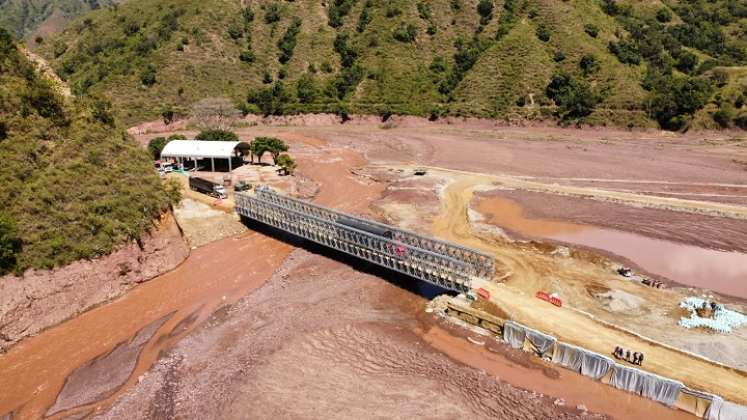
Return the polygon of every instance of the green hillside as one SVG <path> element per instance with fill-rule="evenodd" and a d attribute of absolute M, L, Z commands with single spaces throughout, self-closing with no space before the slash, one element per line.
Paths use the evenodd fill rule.
<path fill-rule="evenodd" d="M 743 70 L 747 64 L 747 6 L 738 0 L 421 0 L 363 0 L 297 1 L 258 0 L 245 7 L 235 0 L 167 0 L 163 1 L 131 0 L 120 5 L 88 13 L 43 47 L 43 53 L 78 95 L 97 94 L 109 96 L 118 114 L 127 124 L 155 118 L 168 109 L 185 116 L 196 101 L 208 97 L 229 96 L 243 112 L 270 114 L 309 112 L 408 114 L 437 118 L 445 114 L 511 119 L 555 117 L 571 121 L 628 126 L 662 126 L 667 128 L 747 126 L 747 81 Z"/>
<path fill-rule="evenodd" d="M 20 38 L 25 36 L 42 27 L 42 33 L 53 32 L 71 20 L 91 10 L 117 3 L 120 0 L 0 0 L 0 26 L 13 33 Z"/>
<path fill-rule="evenodd" d="M 37 74 L 33 66 L 18 50 L 8 32 L 0 28 L 0 162 L 0 202 L 4 203 L 0 209 L 0 273 L 34 267 L 51 267 L 82 258 L 90 258 L 107 253 L 124 241 L 138 238 L 153 226 L 153 220 L 168 208 L 169 200 L 146 152 L 115 124 L 107 101 L 93 98 L 68 103 L 58 95 L 50 83 Z"/>

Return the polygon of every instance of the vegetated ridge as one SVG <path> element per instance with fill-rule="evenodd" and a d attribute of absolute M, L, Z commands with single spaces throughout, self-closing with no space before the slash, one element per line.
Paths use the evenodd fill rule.
<path fill-rule="evenodd" d="M 37 34 L 31 38 L 38 39 L 39 44 L 44 41 L 43 34 L 55 32 L 75 18 L 91 10 L 119 2 L 119 0 L 0 0 L 0 26 L 13 33 L 20 38 L 32 34 Z"/>
<path fill-rule="evenodd" d="M 106 254 L 125 241 L 139 238 L 153 226 L 153 220 L 168 208 L 172 195 L 166 194 L 145 150 L 138 146 L 114 120 L 108 101 L 91 97 L 84 100 L 65 99 L 56 90 L 53 83 L 40 76 L 31 62 L 21 53 L 8 32 L 0 28 L 0 162 L 0 204 L 0 273 L 36 268 L 50 268 L 76 260 Z"/>
<path fill-rule="evenodd" d="M 327 2 L 260 0 L 249 3 L 225 0 L 173 0 L 157 2 L 134 0 L 92 12 L 74 22 L 54 40 L 47 40 L 42 51 L 77 94 L 107 94 L 118 113 L 129 124 L 162 115 L 187 114 L 194 103 L 206 97 L 229 96 L 244 112 L 271 114 L 318 112 L 421 115 L 435 119 L 445 115 L 522 119 L 557 118 L 568 121 L 629 126 L 660 126 L 666 129 L 747 127 L 747 4 L 738 0 L 421 0 L 331 0 Z"/>

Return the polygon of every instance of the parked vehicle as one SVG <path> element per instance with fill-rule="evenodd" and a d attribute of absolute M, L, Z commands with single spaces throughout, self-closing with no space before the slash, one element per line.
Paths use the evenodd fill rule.
<path fill-rule="evenodd" d="M 189 183 L 190 189 L 214 197 L 224 199 L 227 197 L 226 192 L 224 186 L 213 182 L 209 180 L 193 176 L 189 178 Z"/>
<path fill-rule="evenodd" d="M 237 192 L 248 191 L 252 189 L 252 184 L 249 183 L 244 181 L 238 181 L 234 186 L 234 190 Z"/>

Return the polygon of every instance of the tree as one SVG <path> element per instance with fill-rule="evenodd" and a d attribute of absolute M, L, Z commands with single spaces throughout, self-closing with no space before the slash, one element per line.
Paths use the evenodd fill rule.
<path fill-rule="evenodd" d="M 219 129 L 224 130 L 229 128 L 235 119 L 241 115 L 240 110 L 228 99 L 221 96 L 216 98 L 207 98 L 200 101 L 193 105 L 191 116 L 193 120 L 199 128 L 203 130 L 214 129 Z"/>
<path fill-rule="evenodd" d="M 176 115 L 175 111 L 171 105 L 167 105 L 163 107 L 162 114 L 162 118 L 165 125 L 170 125 L 174 120 Z"/>
<path fill-rule="evenodd" d="M 291 25 L 277 44 L 280 51 L 278 59 L 281 64 L 285 64 L 292 58 L 296 43 L 296 38 L 300 30 L 302 22 L 299 17 L 295 17 Z"/>
<path fill-rule="evenodd" d="M 250 143 L 250 149 L 252 156 L 256 156 L 259 164 L 260 163 L 263 155 L 269 152 L 272 156 L 274 164 L 277 164 L 277 160 L 280 154 L 288 151 L 288 146 L 283 140 L 273 137 L 257 137 Z"/>
<path fill-rule="evenodd" d="M 280 166 L 282 171 L 287 175 L 292 175 L 297 165 L 291 156 L 287 154 L 280 154 L 277 159 L 277 165 Z"/>
<path fill-rule="evenodd" d="M 160 159 L 161 153 L 164 148 L 169 141 L 164 137 L 157 137 L 150 140 L 148 144 L 148 150 L 155 161 L 156 160 Z"/>
<path fill-rule="evenodd" d="M 560 109 L 560 113 L 563 119 L 581 118 L 591 114 L 599 99 L 592 93 L 588 85 L 582 80 L 578 80 L 567 74 L 562 73 L 554 75 L 546 90 L 547 97 L 553 100 Z"/>
<path fill-rule="evenodd" d="M 656 15 L 656 19 L 661 23 L 666 23 L 671 21 L 672 19 L 672 13 L 666 7 L 662 7 L 657 11 Z"/>
<path fill-rule="evenodd" d="M 149 87 L 153 85 L 157 82 L 156 75 L 156 68 L 150 63 L 143 71 L 141 74 L 141 80 L 142 84 Z"/>
<path fill-rule="evenodd" d="M 22 243 L 18 235 L 15 223 L 7 214 L 0 213 L 0 274 L 4 274 L 16 268 L 17 256 L 21 251 Z"/>
<path fill-rule="evenodd" d="M 481 18 L 479 23 L 482 25 L 486 25 L 492 18 L 493 11 L 494 5 L 492 0 L 480 0 L 477 6 L 477 11 Z"/>
<path fill-rule="evenodd" d="M 544 42 L 548 42 L 549 41 L 551 37 L 551 32 L 545 25 L 541 24 L 536 28 L 536 34 L 539 39 Z"/>
<path fill-rule="evenodd" d="M 315 78 L 309 73 L 305 73 L 297 82 L 297 95 L 301 103 L 307 104 L 315 102 L 316 99 L 319 94 L 319 89 L 316 82 Z"/>
<path fill-rule="evenodd" d="M 198 134 L 195 138 L 196 140 L 211 141 L 239 141 L 239 137 L 233 131 L 218 129 L 213 129 L 209 130 L 204 130 Z"/>

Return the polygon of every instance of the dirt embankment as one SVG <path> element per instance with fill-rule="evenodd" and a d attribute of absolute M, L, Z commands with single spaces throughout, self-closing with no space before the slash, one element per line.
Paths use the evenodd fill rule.
<path fill-rule="evenodd" d="M 0 278 L 0 353 L 21 340 L 83 312 L 95 306 L 119 296 L 132 287 L 174 268 L 187 257 L 189 250 L 173 217 L 169 214 L 161 220 L 158 229 L 138 243 L 134 241 L 108 256 L 89 261 L 82 260 L 54 270 L 28 270 L 21 278 L 10 274 Z"/>

